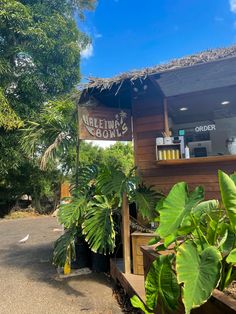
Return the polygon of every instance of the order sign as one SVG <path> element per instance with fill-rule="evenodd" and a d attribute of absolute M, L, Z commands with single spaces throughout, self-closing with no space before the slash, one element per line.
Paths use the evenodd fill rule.
<path fill-rule="evenodd" d="M 98 140 L 103 140 L 126 141 L 132 141 L 131 115 L 131 111 L 124 109 L 110 108 L 104 107 L 79 107 L 79 139 Z"/>

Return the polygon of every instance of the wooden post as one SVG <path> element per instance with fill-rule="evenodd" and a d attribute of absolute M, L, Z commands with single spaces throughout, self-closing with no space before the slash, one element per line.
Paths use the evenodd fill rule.
<path fill-rule="evenodd" d="M 77 120 L 77 130 L 76 147 L 76 161 L 75 172 L 76 170 L 75 177 L 75 185 L 76 189 L 78 189 L 79 181 L 78 173 L 79 171 L 79 161 L 80 157 L 79 159 L 80 149 L 80 145 L 81 139 L 80 141 L 79 126 L 79 116 L 78 103 L 76 108 Z"/>
<path fill-rule="evenodd" d="M 129 206 L 127 197 L 126 193 L 123 193 L 122 206 L 122 231 L 123 251 L 124 271 L 124 273 L 130 274 L 131 272 L 131 267 L 130 248 L 130 229 L 129 210 Z"/>
<path fill-rule="evenodd" d="M 170 136 L 169 126 L 168 117 L 168 111 L 167 98 L 164 98 L 164 129 L 166 136 Z"/>

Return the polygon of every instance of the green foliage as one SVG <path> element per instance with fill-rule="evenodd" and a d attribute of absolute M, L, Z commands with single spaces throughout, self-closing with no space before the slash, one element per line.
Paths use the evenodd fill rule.
<path fill-rule="evenodd" d="M 120 142 L 116 142 L 115 144 L 111 146 L 104 150 L 103 156 L 104 164 L 108 165 L 112 165 L 117 168 L 121 170 L 127 175 L 134 166 L 134 162 L 133 151 L 132 143 L 129 143 L 125 144 Z"/>
<path fill-rule="evenodd" d="M 97 195 L 93 197 L 93 201 L 89 202 L 88 207 L 88 211 L 82 226 L 83 232 L 85 239 L 88 243 L 92 251 L 97 252 L 101 254 L 106 254 L 106 252 L 113 253 L 115 246 L 115 230 L 113 218 L 113 212 L 114 210 L 112 202 L 110 202 L 106 196 L 102 195 Z"/>
<path fill-rule="evenodd" d="M 232 228 L 236 231 L 236 187 L 235 183 L 228 175 L 221 171 L 219 171 L 219 181 L 222 198 L 223 204 L 226 210 L 228 217 L 229 217 Z"/>
<path fill-rule="evenodd" d="M 159 256 L 152 264 L 146 278 L 145 284 L 145 288 L 147 300 L 147 305 L 151 310 L 155 309 L 158 303 L 158 298 L 159 296 L 163 305 L 171 310 L 175 310 L 178 305 L 179 291 L 180 289 L 177 280 L 176 276 L 172 268 L 171 260 L 174 258 L 170 255 L 165 256 Z"/>
<path fill-rule="evenodd" d="M 170 269 L 175 269 L 177 275 L 178 283 L 182 288 L 182 298 L 185 308 L 185 313 L 189 314 L 192 309 L 197 307 L 206 302 L 216 287 L 223 291 L 236 277 L 236 272 L 233 267 L 236 263 L 235 201 L 236 198 L 235 177 L 231 177 L 219 170 L 219 181 L 221 190 L 221 194 L 224 207 L 216 200 L 203 201 L 203 191 L 201 187 L 197 187 L 193 192 L 189 193 L 186 183 L 181 182 L 175 185 L 171 190 L 167 197 L 162 199 L 158 204 L 157 209 L 160 214 L 160 224 L 156 231 L 164 245 L 157 246 L 160 250 L 164 250 L 171 242 L 175 242 L 172 246 L 175 253 L 174 257 L 171 261 Z M 165 278 L 159 281 L 155 280 L 162 269 L 164 262 L 159 258 L 153 269 L 152 267 L 147 277 L 146 286 L 151 285 L 151 293 L 146 293 L 147 299 L 147 303 L 151 309 L 156 305 L 157 296 L 154 292 L 159 291 L 160 283 L 165 282 Z M 178 301 L 178 297 L 175 296 L 173 292 L 169 291 L 168 295 L 170 300 L 160 293 L 160 302 L 170 308 L 173 300 Z"/>
<path fill-rule="evenodd" d="M 63 225 L 68 229 L 76 227 L 82 222 L 87 209 L 87 204 L 86 199 L 84 196 L 80 195 L 76 197 L 69 198 L 65 201 L 66 203 L 60 205 L 60 210 L 58 216 L 59 222 Z"/>
<path fill-rule="evenodd" d="M 2 201 L 16 200 L 23 194 L 30 194 L 37 209 L 41 207 L 40 202 L 55 190 L 55 186 L 60 184 L 61 170 L 70 171 L 61 161 L 66 150 L 76 137 L 68 137 L 66 132 L 70 132 L 70 136 L 76 132 L 75 125 L 75 119 L 69 123 L 72 111 L 72 104 L 75 109 L 74 101 L 67 96 L 78 83 L 80 79 L 80 51 L 90 42 L 89 38 L 78 30 L 75 18 L 79 13 L 80 17 L 85 9 L 93 9 L 97 3 L 93 0 L 17 0 L 0 0 L 0 73 L 1 77 L 0 86 L 0 146 L 1 150 L 0 163 L 0 182 Z M 44 153 L 50 161 L 47 167 L 47 171 L 43 175 L 39 167 L 38 158 Z M 60 158 L 60 167 L 58 162 L 52 163 L 52 157 Z M 26 133 L 16 130 L 23 125 Z M 22 148 L 22 136 L 26 137 Z M 34 173 L 28 172 L 33 169 Z M 64 145 L 59 145 L 62 141 Z"/>
<path fill-rule="evenodd" d="M 112 166 L 108 167 L 103 167 L 97 179 L 96 185 L 97 189 L 101 191 L 102 194 L 109 195 L 115 195 L 119 200 L 119 205 L 121 204 L 122 200 L 123 193 L 127 193 L 128 194 L 133 190 L 136 185 L 137 181 L 137 177 L 134 174 L 134 169 L 131 169 L 128 175 L 126 177 L 125 173 L 120 170 L 116 167 Z"/>
<path fill-rule="evenodd" d="M 185 308 L 185 313 L 189 314 L 192 308 L 198 307 L 206 300 L 211 296 L 212 292 L 218 284 L 220 276 L 221 266 L 221 254 L 215 247 L 211 246 L 206 247 L 199 255 L 197 248 L 197 246 L 190 242 L 186 242 L 180 246 L 177 252 L 176 261 L 176 267 L 178 282 L 179 284 L 183 284 L 183 301 Z"/>
<path fill-rule="evenodd" d="M 130 299 L 130 300 L 133 307 L 136 308 L 140 309 L 146 314 L 153 314 L 153 312 L 148 311 L 145 306 L 143 302 L 135 295 Z"/>
<path fill-rule="evenodd" d="M 28 121 L 26 128 L 22 129 L 22 137 L 21 141 L 22 147 L 28 156 L 34 156 L 39 155 L 41 158 L 41 168 L 45 170 L 49 162 L 55 162 L 56 156 L 59 163 L 68 148 L 76 145 L 76 122 L 74 118 L 75 112 L 75 105 L 71 97 L 67 96 L 53 101 L 46 102 L 37 116 L 34 121 Z"/>
<path fill-rule="evenodd" d="M 71 6 L 69 2 L 65 1 L 61 1 L 56 5 L 48 1 L 46 3 L 41 1 L 29 1 L 1 0 L 0 26 L 1 46 L 1 51 L 0 64 L 7 64 L 7 70 L 2 81 L 2 87 L 12 107 L 14 107 L 21 116 L 28 116 L 29 108 L 36 112 L 44 102 L 53 97 L 69 92 L 78 82 L 80 78 L 80 46 L 78 42 L 82 45 L 84 41 L 89 41 L 78 30 L 74 19 L 73 12 L 69 13 Z"/>
<path fill-rule="evenodd" d="M 9 104 L 0 87 L 0 129 L 1 127 L 4 128 L 6 130 L 12 130 L 12 129 L 21 127 L 23 124 L 22 120 L 20 119 L 12 109 Z"/>
<path fill-rule="evenodd" d="M 68 230 L 67 229 L 65 233 L 57 239 L 54 245 L 53 258 L 53 264 L 60 267 L 64 267 L 69 251 L 71 255 L 71 259 L 74 260 L 75 258 L 75 239 L 76 233 L 77 235 L 76 229 L 72 228 Z"/>
<path fill-rule="evenodd" d="M 189 193 L 186 183 L 182 182 L 177 184 L 173 187 L 168 195 L 162 203 L 162 207 L 158 209 L 160 213 L 160 225 L 158 229 L 158 235 L 163 238 L 171 237 L 174 241 L 178 232 L 184 231 L 184 228 L 188 227 L 192 223 L 189 221 L 191 212 L 196 205 L 204 199 L 204 193 L 202 187 L 197 187 L 193 192 Z"/>
<path fill-rule="evenodd" d="M 59 220 L 68 228 L 79 228 L 82 232 L 92 251 L 104 254 L 109 254 L 114 252 L 116 241 L 116 235 L 119 231 L 119 227 L 121 208 L 123 193 L 127 193 L 129 201 L 132 202 L 136 199 L 142 204 L 142 209 L 147 215 L 150 207 L 145 198 L 145 194 L 147 194 L 147 199 L 153 204 L 158 198 L 159 194 L 155 193 L 151 188 L 147 188 L 144 184 L 140 187 L 135 183 L 141 181 L 136 176 L 133 168 L 128 175 L 114 167 L 110 168 L 103 166 L 98 167 L 93 165 L 79 169 L 79 186 L 72 191 L 72 197 L 70 203 L 60 206 L 59 215 Z M 139 197 L 134 198 L 137 189 Z"/>
<path fill-rule="evenodd" d="M 147 186 L 142 183 L 143 184 L 139 184 L 135 190 L 131 191 L 131 199 L 136 203 L 138 210 L 142 216 L 150 221 L 153 221 L 156 217 L 157 216 L 156 205 L 158 202 L 163 196 L 162 194 L 155 191 L 152 186 L 147 187 Z"/>

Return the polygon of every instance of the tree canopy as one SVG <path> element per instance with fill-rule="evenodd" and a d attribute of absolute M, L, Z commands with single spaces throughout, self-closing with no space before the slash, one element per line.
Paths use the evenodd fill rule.
<path fill-rule="evenodd" d="M 68 1 L 64 0 L 50 1 L 30 1 L 0 0 L 1 9 L 0 14 L 0 73 L 2 78 L 0 85 L 9 104 L 16 113 L 21 117 L 29 117 L 32 111 L 38 111 L 43 102 L 58 96 L 69 92 L 80 81 L 80 50 L 87 44 L 89 40 L 87 36 L 78 30 L 74 16 L 75 12 L 80 12 L 85 8 L 91 8 L 95 1 Z"/>
<path fill-rule="evenodd" d="M 38 210 L 42 210 L 41 205 L 44 199 L 54 199 L 63 176 L 73 178 L 76 170 L 76 145 L 77 137 L 76 114 L 76 100 L 79 96 L 76 87 L 80 80 L 80 51 L 90 43 L 89 37 L 78 29 L 76 22 L 77 18 L 83 18 L 84 11 L 94 9 L 96 5 L 96 0 L 0 0 L 0 101 L 0 205 L 12 204 L 24 194 L 32 195 L 33 204 Z M 80 149 L 80 166 L 95 164 L 100 165 L 114 165 L 127 172 L 133 167 L 132 145 L 117 143 L 112 147 L 104 149 L 86 142 L 81 142 Z"/>
<path fill-rule="evenodd" d="M 80 52 L 88 43 L 90 39 L 78 29 L 76 22 L 76 16 L 82 17 L 84 10 L 93 9 L 97 3 L 93 0 L 0 0 L 0 99 L 0 203 L 5 199 L 14 199 L 27 192 L 30 185 L 38 192 L 33 195 L 40 197 L 49 193 L 49 189 L 44 186 L 53 186 L 53 181 L 59 181 L 61 173 L 54 164 L 51 164 L 46 173 L 40 170 L 37 157 L 27 153 L 21 144 L 22 136 L 22 129 L 27 128 L 30 122 L 38 124 L 42 122 L 49 128 L 55 114 L 56 107 L 65 100 L 80 81 Z M 42 150 L 51 140 L 44 133 L 44 140 Z M 67 106 L 71 109 L 71 102 L 67 101 Z M 44 180 L 48 180 L 47 185 Z"/>

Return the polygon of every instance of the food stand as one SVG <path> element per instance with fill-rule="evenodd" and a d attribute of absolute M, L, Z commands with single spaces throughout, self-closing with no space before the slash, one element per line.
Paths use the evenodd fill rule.
<path fill-rule="evenodd" d="M 153 185 L 157 190 L 167 193 L 175 183 L 182 181 L 187 182 L 191 190 L 199 184 L 205 187 L 206 199 L 219 198 L 219 190 L 217 172 L 218 168 L 232 174 L 236 169 L 236 45 L 232 47 L 212 50 L 172 61 L 166 64 L 122 74 L 113 78 L 105 79 L 91 78 L 88 84 L 84 86 L 79 103 L 80 107 L 113 108 L 130 111 L 132 118 L 132 134 L 134 146 L 135 163 L 138 173 L 146 184 Z M 123 212 L 125 217 L 123 226 L 126 245 L 124 253 L 125 269 L 123 274 L 120 267 L 112 263 L 112 273 L 123 285 L 127 291 L 133 291 L 131 282 L 143 285 L 143 280 L 130 274 L 129 237 L 126 233 L 129 229 L 127 213 L 127 206 L 124 205 Z M 93 139 L 98 139 L 94 132 Z"/>
<path fill-rule="evenodd" d="M 206 193 L 206 198 L 218 197 L 219 188 L 217 181 L 217 170 L 221 169 L 229 173 L 235 170 L 236 158 L 236 46 L 228 48 L 209 51 L 173 61 L 168 64 L 133 72 L 129 72 L 111 79 L 101 79 L 91 78 L 89 83 L 83 91 L 78 105 L 83 106 L 117 108 L 130 110 L 132 115 L 135 163 L 142 178 L 148 184 L 154 185 L 157 189 L 167 193 L 174 184 L 180 181 L 186 181 L 192 188 L 198 185 L 204 185 Z M 186 146 L 189 151 L 190 158 L 186 158 Z"/>

